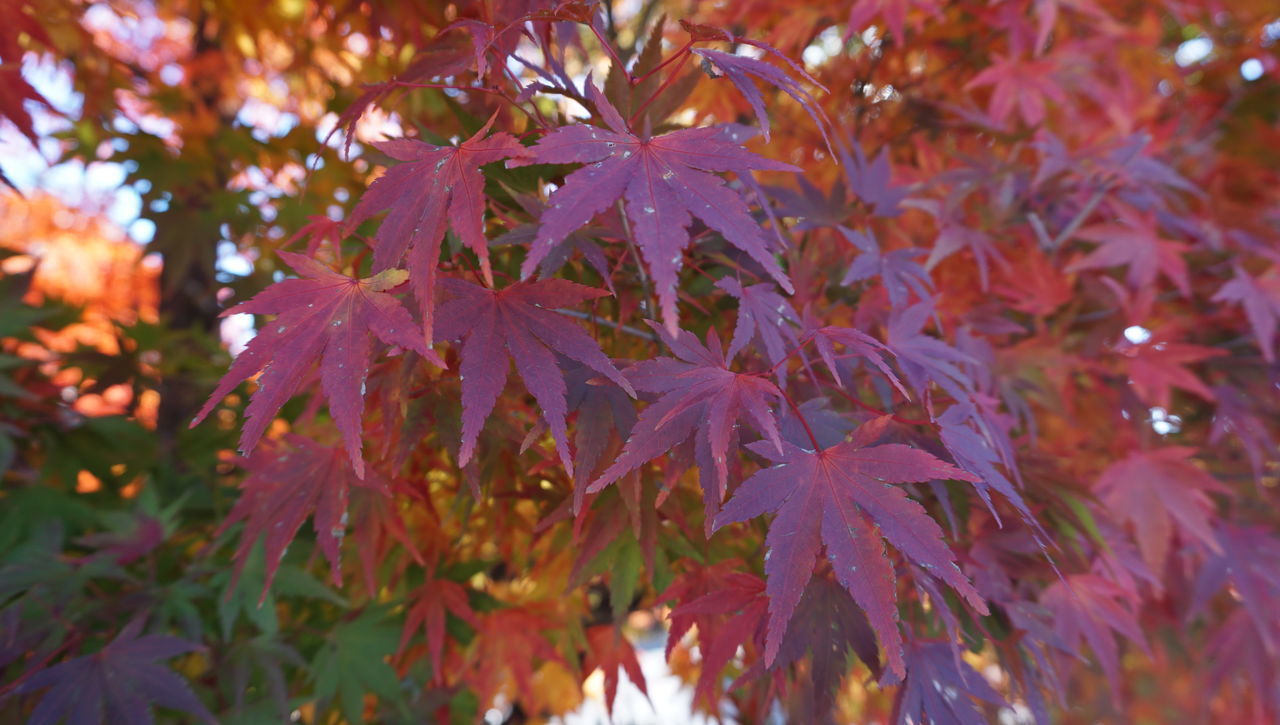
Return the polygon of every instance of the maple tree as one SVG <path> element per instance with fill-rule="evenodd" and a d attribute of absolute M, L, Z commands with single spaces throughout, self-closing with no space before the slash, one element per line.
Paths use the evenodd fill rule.
<path fill-rule="evenodd" d="M 657 692 L 641 662 L 659 649 L 702 713 L 730 721 L 913 722 L 1280 721 L 1280 518 L 1276 514 L 1280 291 L 1280 13 L 1248 0 L 912 2 L 849 0 L 834 4 L 637 2 L 222 3 L 0 1 L 0 125 L 64 163 L 118 163 L 155 233 L 143 248 L 93 213 L 26 190 L 7 158 L 0 266 L 0 712 L 13 721 L 88 723 L 186 718 L 240 722 L 536 722 L 574 711 L 599 679 L 604 711 L 615 716 L 623 687 Z M 58 62 L 81 103 L 55 103 L 22 63 Z"/>

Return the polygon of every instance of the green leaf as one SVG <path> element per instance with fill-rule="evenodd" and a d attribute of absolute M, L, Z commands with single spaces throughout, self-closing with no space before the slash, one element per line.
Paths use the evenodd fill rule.
<path fill-rule="evenodd" d="M 387 621 L 386 612 L 383 608 L 371 608 L 366 610 L 355 620 L 338 624 L 330 632 L 325 643 L 315 657 L 312 664 L 316 696 L 326 700 L 337 696 L 343 716 L 350 723 L 364 723 L 364 693 L 372 693 L 386 700 L 400 704 L 399 678 L 386 660 L 396 650 L 400 633 L 399 627 Z"/>
<path fill-rule="evenodd" d="M 625 533 L 617 538 L 610 548 L 616 547 L 613 563 L 610 569 L 610 600 L 615 621 L 619 621 L 628 613 L 637 588 L 642 561 L 642 554 L 638 543 L 632 535 Z"/>

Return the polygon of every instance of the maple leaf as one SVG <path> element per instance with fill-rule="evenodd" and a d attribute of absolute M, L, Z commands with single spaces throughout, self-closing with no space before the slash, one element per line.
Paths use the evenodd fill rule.
<path fill-rule="evenodd" d="M 409 279 L 420 306 L 426 338 L 432 338 L 434 293 L 441 243 L 448 225 L 477 256 L 485 283 L 492 288 L 493 281 L 484 229 L 486 199 L 480 166 L 508 158 L 526 158 L 530 152 L 505 131 L 485 137 L 497 117 L 496 113 L 478 132 L 457 146 L 436 146 L 413 139 L 397 139 L 374 143 L 376 148 L 402 163 L 391 167 L 369 186 L 347 221 L 348 232 L 381 210 L 391 209 L 376 232 L 372 267 L 379 272 L 395 266 L 408 253 Z"/>
<path fill-rule="evenodd" d="M 117 531 L 102 532 L 78 537 L 77 543 L 98 550 L 85 559 L 90 561 L 111 560 L 117 565 L 125 566 L 147 555 L 164 543 L 166 536 L 164 525 L 160 520 L 144 514 L 139 514 L 127 532 Z"/>
<path fill-rule="evenodd" d="M 997 466 L 1002 463 L 1012 468 L 1012 461 L 1006 460 L 1001 454 L 1000 446 L 996 445 L 985 435 L 972 405 L 966 402 L 952 406 L 936 419 L 943 444 L 959 466 L 979 477 L 973 484 L 989 510 L 1000 520 L 991 500 L 990 490 L 994 489 L 1013 505 L 1025 522 L 1039 530 L 1039 525 L 1010 480 Z"/>
<path fill-rule="evenodd" d="M 1198 540 L 1212 551 L 1220 548 L 1212 531 L 1213 504 L 1206 493 L 1224 493 L 1225 489 L 1218 481 L 1188 460 L 1197 450 L 1189 447 L 1171 446 L 1149 451 L 1138 451 L 1106 468 L 1094 484 L 1100 499 L 1119 519 L 1129 522 L 1134 528 L 1138 545 L 1144 558 L 1154 571 L 1162 571 L 1176 527 L 1182 541 Z"/>
<path fill-rule="evenodd" d="M 978 478 L 923 451 L 900 444 L 872 445 L 882 434 L 890 419 L 883 417 L 857 428 L 848 441 L 814 452 L 785 442 L 782 454 L 758 442 L 748 448 L 774 462 L 741 484 L 716 518 L 714 529 L 770 512 L 777 514 L 768 531 L 765 569 L 770 605 L 765 662 L 771 663 L 777 655 L 789 620 L 813 571 L 813 558 L 824 543 L 837 578 L 867 615 L 887 654 L 889 669 L 899 677 L 905 674 L 901 634 L 898 628 L 894 568 L 884 552 L 883 538 L 910 560 L 951 586 L 977 610 L 986 613 L 986 604 L 958 567 L 937 523 L 897 484 L 941 478 L 974 481 Z"/>
<path fill-rule="evenodd" d="M 677 604 L 668 615 L 670 625 L 665 655 L 669 661 L 674 648 L 690 629 L 695 628 L 702 663 L 695 689 L 695 699 L 711 708 L 720 701 L 724 684 L 721 674 L 740 648 L 752 641 L 762 644 L 764 627 L 768 612 L 768 600 L 765 594 L 765 582 L 752 575 L 733 570 L 733 566 L 741 566 L 741 561 L 731 560 L 710 566 L 703 570 L 683 574 L 668 589 L 658 596 L 658 601 L 676 600 Z"/>
<path fill-rule="evenodd" d="M 1159 272 L 1171 281 L 1184 296 L 1190 296 L 1187 265 L 1182 256 L 1188 245 L 1159 237 L 1154 213 L 1142 214 L 1125 205 L 1117 208 L 1118 223 L 1101 223 L 1084 227 L 1075 233 L 1074 237 L 1099 243 L 1098 247 L 1083 258 L 1068 265 L 1064 270 L 1068 273 L 1123 265 L 1128 267 L 1126 281 L 1132 289 L 1151 287 Z"/>
<path fill-rule="evenodd" d="M 67 660 L 34 674 L 18 688 L 20 692 L 30 692 L 48 688 L 31 714 L 28 724 L 49 725 L 65 720 L 68 725 L 110 725 L 116 723 L 154 723 L 152 705 L 183 711 L 209 723 L 217 721 L 197 698 L 184 679 L 156 662 L 198 649 L 199 645 L 175 637 L 160 635 L 140 635 L 144 621 L 140 616 L 128 623 L 111 642 L 96 653 Z"/>
<path fill-rule="evenodd" d="M 388 662 L 396 643 L 396 628 L 387 619 L 386 607 L 366 606 L 355 619 L 346 618 L 333 624 L 324 635 L 323 642 L 309 666 L 315 683 L 314 694 L 329 704 L 335 699 L 339 702 L 342 716 L 349 723 L 364 722 L 365 699 L 370 693 L 389 705 L 401 698 L 397 673 Z"/>
<path fill-rule="evenodd" d="M 351 491 L 350 520 L 366 590 L 371 596 L 375 596 L 379 588 L 377 582 L 378 568 L 388 551 L 403 550 L 415 563 L 425 566 L 425 560 L 407 531 L 393 495 L 388 495 L 398 490 L 414 495 L 410 487 L 391 482 L 392 490 L 362 486 Z M 393 462 L 391 469 L 397 468 Z"/>
<path fill-rule="evenodd" d="M 794 696 L 788 719 L 794 722 L 830 722 L 839 687 L 849 671 L 848 654 L 851 650 L 870 670 L 874 678 L 881 675 L 875 635 L 864 613 L 841 586 L 826 576 L 815 576 L 809 581 L 790 621 L 774 664 L 775 669 L 789 663 L 802 661 L 808 654 L 809 676 L 804 688 Z"/>
<path fill-rule="evenodd" d="M 562 240 L 622 197 L 634 240 L 649 269 L 668 331 L 677 330 L 676 288 L 683 252 L 690 242 L 687 229 L 695 216 L 761 265 L 789 294 L 795 290 L 769 251 L 768 242 L 741 197 L 711 172 L 734 172 L 744 176 L 755 170 L 798 171 L 796 166 L 770 160 L 745 150 L 739 143 L 755 132 L 742 126 L 727 125 L 680 130 L 655 137 L 640 137 L 630 132 L 618 112 L 588 80 L 587 96 L 600 111 L 610 129 L 584 125 L 561 127 L 540 139 L 532 149 L 535 159 L 508 161 L 508 167 L 535 163 L 587 163 L 567 176 L 563 185 L 554 192 L 521 271 L 527 278 Z"/>
<path fill-rule="evenodd" d="M 1227 351 L 1221 349 L 1191 344 L 1165 341 L 1154 334 L 1149 340 L 1141 343 L 1130 343 L 1126 341 L 1118 347 L 1118 351 L 1127 363 L 1129 375 L 1136 394 L 1144 402 L 1166 409 L 1171 407 L 1172 387 L 1180 388 L 1210 401 L 1215 401 L 1213 392 L 1186 365 L 1226 355 Z"/>
<path fill-rule="evenodd" d="M 905 682 L 895 695 L 891 721 L 898 724 L 915 723 L 954 723 L 958 725 L 982 725 L 990 721 L 973 704 L 971 697 L 999 707 L 1008 706 L 1004 699 L 987 681 L 984 677 L 956 655 L 952 646 L 949 642 L 915 640 L 909 646 L 906 658 L 909 673 Z"/>
<path fill-rule="evenodd" d="M 1046 117 L 1046 101 L 1051 100 L 1059 105 L 1066 105 L 1068 101 L 1063 89 L 1053 77 L 1057 69 L 1056 63 L 1049 60 L 1029 60 L 1008 56 L 994 55 L 995 61 L 992 65 L 979 73 L 964 86 L 965 91 L 982 86 L 994 86 L 987 111 L 997 124 L 1003 124 L 1016 107 L 1023 121 L 1029 126 L 1038 126 Z"/>
<path fill-rule="evenodd" d="M 585 630 L 588 645 L 582 671 L 589 673 L 598 668 L 603 672 L 605 680 L 605 701 L 611 718 L 619 681 L 619 671 L 624 671 L 632 683 L 648 698 L 647 685 L 633 646 L 616 626 L 608 624 L 589 627 Z"/>
<path fill-rule="evenodd" d="M 363 475 L 361 425 L 365 380 L 370 364 L 370 333 L 388 344 L 412 350 L 438 365 L 444 366 L 417 331 L 411 317 L 396 298 L 386 292 L 405 281 L 405 271 L 389 269 L 369 278 L 359 279 L 339 274 L 302 255 L 283 251 L 278 254 L 303 277 L 278 282 L 250 299 L 222 312 L 223 317 L 238 313 L 277 314 L 277 318 L 263 326 L 234 361 L 190 426 L 199 424 L 223 398 L 256 372 L 263 371 L 248 407 L 238 447 L 246 453 L 255 446 L 281 407 L 297 391 L 312 363 L 319 357 L 321 382 L 335 424 L 342 434 L 350 460 L 358 476 Z"/>
<path fill-rule="evenodd" d="M 605 252 L 592 240 L 606 229 L 587 227 L 569 235 L 544 257 L 538 266 L 538 275 L 545 278 L 554 277 L 570 260 L 574 251 L 579 251 L 594 270 L 598 273 L 610 290 L 614 291 L 609 261 Z M 491 241 L 491 246 L 514 245 L 530 245 L 537 236 L 539 226 L 536 222 L 514 226 Z M 523 210 L 535 219 L 540 218 L 546 207 L 541 200 L 530 195 L 507 190 Z"/>
<path fill-rule="evenodd" d="M 48 102 L 23 76 L 20 65 L 16 62 L 21 53 L 6 56 L 6 67 L 0 68 L 0 121 L 7 120 L 33 144 L 38 144 L 40 138 L 36 131 L 32 116 L 27 109 L 28 104 L 37 105 L 47 110 L 52 109 Z M 8 18 L 21 17 L 21 13 L 6 14 Z"/>
<path fill-rule="evenodd" d="M 1038 247 L 1028 245 L 1021 258 L 1011 263 L 1001 282 L 993 286 L 993 291 L 1005 298 L 1012 309 L 1029 314 L 1044 317 L 1051 315 L 1073 298 L 1073 290 L 1066 277 L 1061 272 Z"/>
<path fill-rule="evenodd" d="M 931 299 L 930 290 L 932 282 L 927 271 L 914 259 L 925 250 L 917 248 L 905 248 L 882 253 L 878 241 L 870 230 L 865 232 L 853 230 L 840 226 L 839 230 L 846 240 L 857 248 L 861 253 L 849 267 L 840 284 L 845 285 L 879 276 L 894 308 L 903 307 L 912 291 L 921 300 Z"/>
<path fill-rule="evenodd" d="M 355 141 L 358 123 L 368 109 L 384 99 L 403 84 L 418 82 L 432 78 L 456 76 L 468 70 L 475 61 L 484 59 L 473 51 L 475 39 L 469 43 L 462 33 L 448 33 L 454 26 L 444 29 L 424 45 L 406 69 L 389 82 L 362 85 L 364 90 L 338 117 L 333 127 L 323 140 L 326 145 L 337 132 L 344 131 L 343 152 L 349 156 L 351 144 Z"/>
<path fill-rule="evenodd" d="M 831 151 L 831 142 L 827 132 L 829 121 L 814 97 L 796 80 L 776 67 L 759 59 L 708 49 L 697 48 L 690 51 L 703 59 L 704 64 L 721 72 L 739 91 L 753 109 L 766 141 L 770 140 L 770 123 L 761 94 L 751 79 L 757 78 L 783 91 L 798 103 L 813 120 Z M 810 75 L 784 55 L 761 43 L 752 43 L 786 62 L 803 78 L 826 92 L 826 88 Z"/>
<path fill-rule="evenodd" d="M 1280 675 L 1274 650 L 1266 643 L 1280 638 L 1280 633 L 1272 631 L 1276 629 L 1274 618 L 1262 624 L 1249 618 L 1245 611 L 1237 609 L 1226 616 L 1225 621 L 1214 630 L 1203 653 L 1204 658 L 1209 664 L 1206 686 L 1210 692 L 1218 692 L 1223 685 L 1244 679 L 1250 684 L 1255 695 L 1255 703 L 1248 722 L 1274 722 L 1280 709 Z"/>
<path fill-rule="evenodd" d="M 297 434 L 287 434 L 282 441 L 270 440 L 241 463 L 248 474 L 241 484 L 241 495 L 215 535 L 220 536 L 238 521 L 245 524 L 235 556 L 236 562 L 230 589 L 234 589 L 252 549 L 260 537 L 265 537 L 266 575 L 259 603 L 264 600 L 287 548 L 308 516 L 313 517 L 318 546 L 330 564 L 331 578 L 335 585 L 340 585 L 341 543 L 346 531 L 348 494 L 351 486 L 360 486 L 387 496 L 386 482 L 373 471 L 361 480 L 339 451 Z"/>
<path fill-rule="evenodd" d="M 424 582 L 409 595 L 412 602 L 408 610 L 398 650 L 402 653 L 414 630 L 421 628 L 426 638 L 428 651 L 431 661 L 433 678 L 438 683 L 444 683 L 443 653 L 446 635 L 446 614 L 451 613 L 475 628 L 480 628 L 479 618 L 469 604 L 466 586 L 454 581 L 429 575 Z"/>
<path fill-rule="evenodd" d="M 1257 526 L 1222 525 L 1213 534 L 1220 547 L 1209 554 L 1195 579 L 1187 617 L 1193 618 L 1203 613 L 1213 595 L 1225 589 L 1229 590 L 1233 601 L 1237 601 L 1252 620 L 1263 646 L 1273 656 L 1280 652 L 1280 629 L 1276 625 L 1275 610 L 1280 604 L 1280 541 L 1268 528 Z"/>
<path fill-rule="evenodd" d="M 851 157 L 842 145 L 841 150 L 842 166 L 851 191 L 876 217 L 891 218 L 898 216 L 902 213 L 901 204 L 909 192 L 909 188 L 891 183 L 891 165 L 888 146 L 883 147 L 872 162 L 868 160 L 860 145 L 856 143 L 849 143 L 854 153 Z M 839 198 L 843 201 L 845 195 L 841 192 Z M 836 190 L 832 191 L 833 198 Z"/>
<path fill-rule="evenodd" d="M 761 376 L 731 371 L 714 329 L 708 333 L 708 344 L 703 347 L 691 333 L 680 331 L 673 337 L 662 327 L 653 325 L 676 358 L 661 357 L 636 363 L 628 372 L 636 388 L 644 392 L 661 394 L 660 398 L 642 411 L 618 458 L 588 488 L 589 493 L 598 491 L 632 470 L 665 453 L 692 436 L 711 456 L 714 475 L 703 481 L 704 498 L 710 516 L 719 506 L 727 483 L 729 447 L 737 422 L 743 419 L 780 451 L 783 445 L 769 403 L 781 401 L 782 395 L 775 385 Z"/>
<path fill-rule="evenodd" d="M 1242 267 L 1236 266 L 1234 278 L 1223 285 L 1211 299 L 1216 302 L 1234 302 L 1242 305 L 1264 359 L 1270 363 L 1275 363 L 1276 333 L 1280 318 L 1280 267 L 1273 267 L 1265 274 L 1258 278 L 1251 277 Z"/>
<path fill-rule="evenodd" d="M 307 217 L 307 223 L 284 242 L 280 247 L 285 248 L 291 246 L 300 239 L 306 239 L 305 254 L 310 257 L 314 257 L 323 244 L 327 241 L 336 254 L 340 253 L 342 240 L 345 235 L 344 222 L 332 219 L 324 215 L 312 215 Z"/>
<path fill-rule="evenodd" d="M 461 467 L 471 460 L 479 434 L 504 387 L 508 373 L 508 360 L 513 361 L 529 393 L 537 400 L 556 443 L 557 450 L 567 471 L 573 476 L 573 462 L 568 448 L 566 422 L 567 409 L 565 377 L 556 358 L 557 353 L 588 366 L 634 396 L 633 388 L 588 334 L 566 317 L 555 312 L 555 308 L 566 307 L 609 294 L 605 291 L 558 279 L 517 283 L 497 291 L 448 277 L 441 283 L 452 298 L 440 305 L 438 339 L 463 339 L 459 372 L 462 385 L 462 439 L 458 462 Z"/>
<path fill-rule="evenodd" d="M 1096 27 L 1106 31 L 1114 32 L 1115 24 L 1102 8 L 1092 0 L 1034 0 L 1033 6 L 1037 21 L 1036 40 L 1034 46 L 1037 55 L 1044 52 L 1050 35 L 1057 22 L 1061 7 L 1066 6 L 1079 13 L 1084 14 L 1097 23 Z"/>
<path fill-rule="evenodd" d="M 851 209 L 847 191 L 843 179 L 837 179 L 832 185 L 830 190 L 825 193 L 806 178 L 802 176 L 795 179 L 800 190 L 774 186 L 767 187 L 769 194 L 779 205 L 778 211 L 782 216 L 795 218 L 795 222 L 790 227 L 798 231 L 837 226 L 845 222 L 850 215 Z"/>
<path fill-rule="evenodd" d="M 628 437 L 636 421 L 635 405 L 625 392 L 616 386 L 604 383 L 595 371 L 583 364 L 566 372 L 569 409 L 577 411 L 574 442 L 575 468 L 573 510 L 581 510 L 587 487 L 612 438 L 611 431 L 615 430 L 623 441 Z"/>
<path fill-rule="evenodd" d="M 539 660 L 559 662 L 564 665 L 564 660 L 545 638 L 543 632 L 556 631 L 553 620 L 527 607 L 501 609 L 486 614 L 480 618 L 475 640 L 476 644 L 469 655 L 463 677 L 476 692 L 482 702 L 491 702 L 494 696 L 503 691 L 508 682 L 514 681 L 517 698 L 526 698 L 533 690 L 535 662 Z"/>
<path fill-rule="evenodd" d="M 860 32 L 868 26 L 874 18 L 881 17 L 899 44 L 905 42 L 905 28 L 908 11 L 914 7 L 936 16 L 940 14 L 938 0 L 856 0 L 850 8 L 845 35 L 846 41 L 854 32 Z"/>
<path fill-rule="evenodd" d="M 1280 460 L 1280 447 L 1259 414 L 1258 404 L 1265 396 L 1251 397 L 1232 387 L 1226 386 L 1217 386 L 1211 389 L 1218 404 L 1214 411 L 1208 441 L 1210 445 L 1218 445 L 1228 433 L 1235 436 L 1241 444 L 1255 476 L 1255 481 L 1260 483 L 1267 472 L 1267 466 L 1270 461 Z"/>
<path fill-rule="evenodd" d="M 929 273 L 943 260 L 961 250 L 967 248 L 971 253 L 978 266 L 982 291 L 989 289 L 989 269 L 992 262 L 1006 271 L 1009 266 L 994 245 L 989 235 L 985 232 L 952 222 L 943 222 L 942 226 L 923 268 Z"/>
<path fill-rule="evenodd" d="M 739 301 L 739 308 L 733 336 L 726 356 L 732 360 L 753 338 L 758 340 L 771 364 L 778 365 L 800 343 L 793 326 L 801 322 L 791 304 L 778 294 L 774 285 L 767 283 L 744 286 L 735 278 L 725 277 L 718 281 L 716 286 L 728 293 Z"/>
<path fill-rule="evenodd" d="M 858 329 L 834 326 L 825 326 L 812 330 L 812 338 L 819 355 L 840 387 L 845 388 L 845 381 L 840 371 L 839 360 L 854 357 L 865 360 L 877 370 L 906 397 L 910 396 L 896 375 L 884 360 L 882 353 L 892 354 L 883 343 Z M 837 355 L 835 345 L 844 346 L 845 352 Z"/>
<path fill-rule="evenodd" d="M 937 338 L 923 334 L 923 328 L 934 310 L 931 302 L 921 302 L 906 308 L 892 311 L 887 327 L 886 346 L 896 357 L 908 383 L 923 396 L 930 382 L 935 383 L 958 400 L 966 400 L 974 388 L 972 379 L 960 366 L 969 365 L 981 368 L 981 363 L 970 355 L 960 351 Z"/>
<path fill-rule="evenodd" d="M 1087 643 L 1112 686 L 1113 692 L 1118 692 L 1120 677 L 1118 645 L 1112 631 L 1124 636 L 1140 646 L 1144 650 L 1149 650 L 1142 629 L 1133 612 L 1121 602 L 1125 593 L 1112 582 L 1092 574 L 1075 574 L 1054 582 L 1040 595 L 1039 602 L 1051 612 L 1054 630 L 1065 646 L 1082 657 L 1080 643 Z"/>

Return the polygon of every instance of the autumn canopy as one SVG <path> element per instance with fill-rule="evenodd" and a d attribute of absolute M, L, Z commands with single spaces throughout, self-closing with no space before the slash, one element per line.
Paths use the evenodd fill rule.
<path fill-rule="evenodd" d="M 1280 346 L 1280 9 L 1255 0 L 842 0 L 834 3 L 496 0 L 447 2 L 352 1 L 0 0 L 0 721 L 79 724 L 164 722 L 305 723 L 635 722 L 1046 723 L 1280 722 Z"/>

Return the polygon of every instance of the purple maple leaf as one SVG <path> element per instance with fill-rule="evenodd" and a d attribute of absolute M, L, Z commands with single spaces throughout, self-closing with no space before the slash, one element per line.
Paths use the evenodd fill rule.
<path fill-rule="evenodd" d="M 666 328 L 674 334 L 678 326 L 676 286 L 684 250 L 689 244 L 688 228 L 695 216 L 761 265 L 790 294 L 792 285 L 770 252 L 769 243 L 741 197 L 711 172 L 733 172 L 744 175 L 754 170 L 799 171 L 798 167 L 770 160 L 745 150 L 739 143 L 755 132 L 737 124 L 681 130 L 655 137 L 640 137 L 630 132 L 619 114 L 589 80 L 586 93 L 608 124 L 608 130 L 588 125 L 563 126 L 539 140 L 533 148 L 535 159 L 508 161 L 509 167 L 537 163 L 585 163 L 583 167 L 569 174 L 550 198 L 537 235 L 521 269 L 527 278 L 563 239 L 621 198 L 632 233 L 653 279 Z"/>
<path fill-rule="evenodd" d="M 628 375 L 637 390 L 661 395 L 658 400 L 643 410 L 619 457 L 588 488 L 588 493 L 600 490 L 627 473 L 672 449 L 692 436 L 696 436 L 695 446 L 709 456 L 712 475 L 703 479 L 704 495 L 709 519 L 718 508 L 727 484 L 729 448 L 739 420 L 745 420 L 778 451 L 782 451 L 782 443 L 770 404 L 780 402 L 783 396 L 775 385 L 761 376 L 732 371 L 713 328 L 704 347 L 691 333 L 682 331 L 673 336 L 659 326 L 653 326 L 676 357 L 661 357 L 640 362 L 628 370 Z"/>
<path fill-rule="evenodd" d="M 506 383 L 510 359 L 514 364 L 529 393 L 537 400 L 554 439 L 559 456 L 571 476 L 574 470 L 567 439 L 567 387 L 556 354 L 578 361 L 617 384 L 629 394 L 635 395 L 631 386 L 586 331 L 555 310 L 609 294 L 605 291 L 558 279 L 517 283 L 499 291 L 448 277 L 441 284 L 451 298 L 439 306 L 438 339 L 463 339 L 459 372 L 462 385 L 462 440 L 458 463 L 464 466 L 472 457 L 479 434 Z"/>
<path fill-rule="evenodd" d="M 200 648 L 197 644 L 175 637 L 160 635 L 140 635 L 144 620 L 140 617 L 127 624 L 111 642 L 97 652 L 62 662 L 37 673 L 19 687 L 19 692 L 30 692 L 48 688 L 31 714 L 28 725 L 53 725 L 61 721 L 71 725 L 111 725 L 125 723 L 144 725 L 155 722 L 152 707 L 156 705 L 185 712 L 209 723 L 217 722 L 183 679 L 167 668 L 155 663 Z"/>
<path fill-rule="evenodd" d="M 893 250 L 883 254 L 873 233 L 853 230 L 840 226 L 839 230 L 846 240 L 861 252 L 848 269 L 841 281 L 842 286 L 879 276 L 892 306 L 896 308 L 904 306 L 912 292 L 921 300 L 932 299 L 930 292 L 932 282 L 927 271 L 915 259 L 925 251 L 915 247 Z"/>
<path fill-rule="evenodd" d="M 822 544 L 840 582 L 865 612 L 886 653 L 889 670 L 900 678 L 906 674 L 898 625 L 894 568 L 884 551 L 882 538 L 913 562 L 957 591 L 979 612 L 987 612 L 984 601 L 958 567 L 938 525 L 898 484 L 936 479 L 977 480 L 974 476 L 919 449 L 899 444 L 871 445 L 882 435 L 888 419 L 882 417 L 855 430 L 848 441 L 815 452 L 785 442 L 782 453 L 760 443 L 750 445 L 751 450 L 775 463 L 743 482 L 715 519 L 715 529 L 770 512 L 777 512 L 765 540 L 768 551 L 765 567 L 770 605 L 765 662 L 772 663 L 780 649 L 787 626 L 814 568 L 813 560 Z"/>

